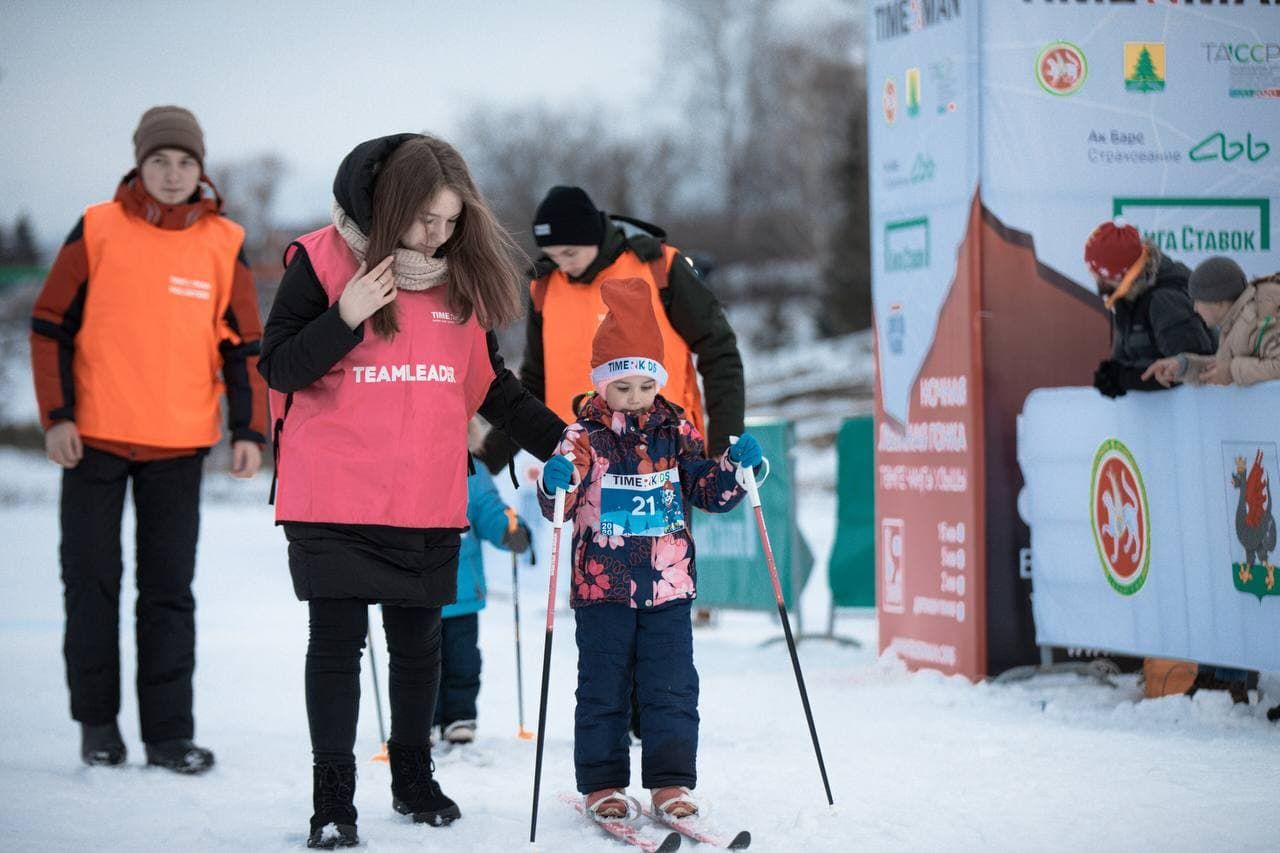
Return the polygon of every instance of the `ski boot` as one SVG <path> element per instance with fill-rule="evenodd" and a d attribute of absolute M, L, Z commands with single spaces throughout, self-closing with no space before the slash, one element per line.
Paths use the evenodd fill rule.
<path fill-rule="evenodd" d="M 476 729 L 476 721 L 472 719 L 454 721 L 443 727 L 442 737 L 445 742 L 455 745 L 472 743 L 475 739 Z"/>
<path fill-rule="evenodd" d="M 652 805 L 654 812 L 678 819 L 693 816 L 698 813 L 698 807 L 689 789 L 682 786 L 668 786 L 652 790 Z"/>
<path fill-rule="evenodd" d="M 587 794 L 585 798 L 586 813 L 598 821 L 617 820 L 633 818 L 640 812 L 639 804 L 632 798 L 627 796 L 624 788 L 605 788 Z"/>

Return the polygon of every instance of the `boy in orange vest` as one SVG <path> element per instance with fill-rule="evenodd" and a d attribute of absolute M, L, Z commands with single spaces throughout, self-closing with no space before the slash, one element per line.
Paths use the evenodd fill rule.
<path fill-rule="evenodd" d="M 572 398 L 581 391 L 580 378 L 589 368 L 592 337 L 606 314 L 600 290 L 605 280 L 635 278 L 646 282 L 665 349 L 669 378 L 663 396 L 684 410 L 685 417 L 707 436 L 706 450 L 716 456 L 728 446 L 728 436 L 742 432 L 744 413 L 743 367 L 735 335 L 719 300 L 699 275 L 688 256 L 666 243 L 666 231 L 649 223 L 599 210 L 582 187 L 555 185 L 537 207 L 532 226 L 534 240 L 542 254 L 532 269 L 524 358 L 520 370 L 520 380 L 531 393 L 567 421 L 574 417 Z M 493 474 L 506 465 L 516 449 L 499 431 L 490 431 L 480 455 Z"/>
<path fill-rule="evenodd" d="M 193 580 L 199 520 L 199 497 L 203 457 L 220 438 L 220 398 L 225 388 L 232 444 L 231 475 L 252 479 L 260 465 L 266 427 L 265 387 L 256 370 L 261 325 L 253 279 L 243 254 L 244 229 L 220 215 L 222 200 L 203 173 L 204 139 L 196 117 L 181 107 L 161 105 L 144 113 L 134 135 L 136 167 L 121 180 L 113 201 L 89 206 L 61 248 L 34 307 L 31 340 L 32 364 L 48 459 L 63 467 L 60 550 L 66 619 L 64 644 L 72 717 L 81 724 L 81 757 L 89 765 L 122 765 L 127 753 L 116 720 L 120 705 L 119 602 L 122 572 L 120 529 L 126 486 L 132 481 L 137 527 L 137 685 L 141 731 L 148 763 L 182 773 L 201 773 L 214 765 L 214 753 L 193 743 L 192 686 L 195 638 Z"/>

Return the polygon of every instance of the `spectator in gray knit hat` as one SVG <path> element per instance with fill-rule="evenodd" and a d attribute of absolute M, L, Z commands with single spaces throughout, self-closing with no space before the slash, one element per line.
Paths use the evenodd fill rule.
<path fill-rule="evenodd" d="M 1196 267 L 1189 280 L 1188 289 L 1196 311 L 1209 327 L 1216 330 L 1220 342 L 1216 355 L 1204 356 L 1185 353 L 1156 361 L 1147 370 L 1143 378 L 1153 377 L 1165 387 L 1176 382 L 1245 386 L 1280 377 L 1280 272 L 1249 281 L 1240 266 L 1230 259 L 1218 256 L 1209 258 Z"/>

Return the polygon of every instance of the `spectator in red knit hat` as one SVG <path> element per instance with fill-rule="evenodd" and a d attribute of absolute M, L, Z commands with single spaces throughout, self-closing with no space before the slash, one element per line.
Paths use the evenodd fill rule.
<path fill-rule="evenodd" d="M 1142 238 L 1137 229 L 1117 219 L 1097 225 L 1086 241 L 1083 257 L 1095 278 L 1100 296 L 1112 312 L 1113 348 L 1110 357 L 1099 364 L 1094 377 L 1094 386 L 1107 397 L 1119 397 L 1131 390 L 1160 390 L 1163 386 L 1153 378 L 1143 379 L 1143 374 L 1154 361 L 1181 353 L 1207 355 L 1215 351 L 1213 337 L 1195 310 L 1187 289 L 1190 272 L 1186 266 L 1165 256 L 1155 244 Z"/>

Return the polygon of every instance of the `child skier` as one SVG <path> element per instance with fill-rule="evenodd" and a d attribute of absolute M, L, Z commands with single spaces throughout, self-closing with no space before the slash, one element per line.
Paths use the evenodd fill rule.
<path fill-rule="evenodd" d="M 662 336 L 655 317 L 653 289 L 637 278 L 605 281 L 601 292 L 608 313 L 592 340 L 591 378 L 596 390 L 577 405 L 578 420 L 566 428 L 557 451 L 544 467 L 539 496 L 544 516 L 552 518 L 555 491 L 581 483 L 565 500 L 565 518 L 574 520 L 571 598 L 579 656 L 574 758 L 578 791 L 586 795 L 586 809 L 597 818 L 624 818 L 636 805 L 625 793 L 630 773 L 628 724 L 633 677 L 639 697 L 643 786 L 651 791 L 654 810 L 673 817 L 686 817 L 699 811 L 690 791 L 696 783 L 698 677 L 693 663 L 690 609 L 695 593 L 694 545 L 686 526 L 686 502 L 710 512 L 729 512 L 745 495 L 735 478 L 737 465 L 758 466 L 762 457 L 758 441 L 746 434 L 717 459 L 704 458 L 702 437 L 658 391 L 666 380 Z"/>

